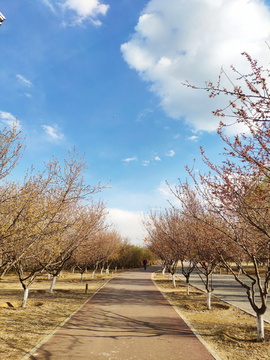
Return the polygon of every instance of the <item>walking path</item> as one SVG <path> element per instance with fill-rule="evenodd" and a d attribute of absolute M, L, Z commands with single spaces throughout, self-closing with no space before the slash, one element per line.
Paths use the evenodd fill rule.
<path fill-rule="evenodd" d="M 131 271 L 124 273 L 114 278 L 89 301 L 70 319 L 44 344 L 40 347 L 29 358 L 33 360 L 61 360 L 65 359 L 88 360 L 150 360 L 213 360 L 214 358 L 175 311 L 151 281 L 151 273 L 158 268 L 153 267 L 146 270 Z"/>
<path fill-rule="evenodd" d="M 232 275 L 212 274 L 212 283 L 210 280 L 210 285 L 214 290 L 213 295 L 255 316 L 257 315 L 252 308 L 248 300 L 245 288 L 238 284 Z M 205 291 L 205 287 L 202 281 L 195 270 L 191 273 L 190 280 L 190 284 L 204 291 Z M 264 320 L 270 322 L 270 306 L 264 315 Z M 185 281 L 185 277 L 181 273 L 181 268 L 179 268 L 176 275 L 182 280 Z M 261 302 L 257 292 L 256 300 L 259 306 Z M 248 279 L 244 278 L 246 283 L 248 283 Z M 268 305 L 270 305 L 269 302 L 270 300 L 268 300 Z"/>

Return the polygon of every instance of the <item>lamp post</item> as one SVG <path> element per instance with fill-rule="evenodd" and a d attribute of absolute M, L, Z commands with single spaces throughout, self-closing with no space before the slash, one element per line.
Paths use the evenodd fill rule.
<path fill-rule="evenodd" d="M 6 19 L 0 11 L 0 26 L 1 26 L 3 21 Z"/>

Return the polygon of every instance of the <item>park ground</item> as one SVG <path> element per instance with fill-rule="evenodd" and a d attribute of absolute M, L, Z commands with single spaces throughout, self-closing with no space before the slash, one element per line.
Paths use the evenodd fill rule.
<path fill-rule="evenodd" d="M 0 348 L 1 360 L 19 360 L 31 349 L 50 333 L 75 311 L 101 287 L 111 278 L 111 275 L 97 274 L 93 280 L 90 272 L 85 274 L 83 282 L 80 281 L 80 274 L 64 272 L 57 280 L 53 294 L 49 294 L 50 281 L 45 276 L 34 283 L 30 290 L 28 303 L 25 309 L 20 307 L 23 294 L 22 288 L 15 276 L 11 274 L 6 276 L 1 282 L 0 309 Z M 180 280 L 176 280 L 176 288 L 164 277 L 160 271 L 153 275 L 153 280 L 163 294 L 188 323 L 219 356 L 223 360 L 258 360 L 270 358 L 270 325 L 265 324 L 265 341 L 261 343 L 256 343 L 256 318 L 212 296 L 212 310 L 206 310 L 206 294 L 191 286 L 189 296 L 186 295 L 185 283 Z M 88 293 L 85 293 L 85 284 L 88 284 Z"/>

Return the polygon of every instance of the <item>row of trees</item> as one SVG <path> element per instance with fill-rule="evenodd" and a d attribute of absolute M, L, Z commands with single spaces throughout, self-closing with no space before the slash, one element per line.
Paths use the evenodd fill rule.
<path fill-rule="evenodd" d="M 209 276 L 220 262 L 233 274 L 236 281 L 246 289 L 248 299 L 257 316 L 257 341 L 263 340 L 264 336 L 263 316 L 267 307 L 267 298 L 269 289 L 270 271 L 269 259 L 270 249 L 270 145 L 270 96 L 267 84 L 269 76 L 269 70 L 265 70 L 256 63 L 248 54 L 244 53 L 251 68 L 250 74 L 240 74 L 236 69 L 231 68 L 238 76 L 238 80 L 243 82 L 241 86 L 230 83 L 233 87 L 229 90 L 221 86 L 222 75 L 228 76 L 222 72 L 217 86 L 210 82 L 205 89 L 213 97 L 224 94 L 230 98 L 228 107 L 216 110 L 214 114 L 222 118 L 228 116 L 234 118 L 236 123 L 244 124 L 246 131 L 231 138 L 225 134 L 226 126 L 224 122 L 220 122 L 218 133 L 225 144 L 224 151 L 224 160 L 221 165 L 214 164 L 206 155 L 202 147 L 201 152 L 204 162 L 211 169 L 208 174 L 200 174 L 196 178 L 194 168 L 186 168 L 190 176 L 191 182 L 179 180 L 179 185 L 172 187 L 168 184 L 172 192 L 180 202 L 179 208 L 172 206 L 165 211 L 152 213 L 144 220 L 151 240 L 150 248 L 163 259 L 164 263 L 174 271 L 173 264 L 179 261 L 183 262 L 185 258 L 191 260 L 189 268 L 182 268 L 188 282 L 190 272 L 194 265 L 204 276 L 208 298 L 207 304 L 210 309 L 210 300 L 211 288 L 209 284 Z M 253 268 L 250 273 L 243 265 L 244 261 L 250 262 Z M 237 263 L 237 270 L 231 265 Z M 265 268 L 259 266 L 265 263 Z M 188 83 L 187 86 L 196 88 Z M 258 298 L 254 295 L 258 292 Z"/>
<path fill-rule="evenodd" d="M 87 268 L 93 268 L 93 273 L 100 265 L 101 273 L 106 265 L 108 269 L 112 263 L 116 266 L 127 267 L 141 266 L 143 254 L 138 255 L 138 249 L 123 239 L 113 226 L 108 226 L 106 205 L 101 200 L 94 202 L 93 195 L 98 193 L 107 186 L 99 184 L 93 187 L 85 184 L 83 177 L 86 167 L 84 159 L 74 149 L 64 161 L 63 166 L 55 157 L 45 166 L 44 171 L 35 174 L 33 168 L 26 176 L 22 183 L 5 180 L 22 156 L 22 144 L 20 140 L 20 136 L 15 123 L 12 129 L 3 129 L 0 133 L 0 179 L 1 183 L 0 192 L 0 280 L 10 270 L 15 271 L 24 290 L 22 306 L 26 306 L 29 291 L 30 287 L 38 276 L 47 273 L 53 276 L 50 292 L 52 292 L 57 277 L 63 268 L 70 267 L 79 271 L 82 279 Z"/>

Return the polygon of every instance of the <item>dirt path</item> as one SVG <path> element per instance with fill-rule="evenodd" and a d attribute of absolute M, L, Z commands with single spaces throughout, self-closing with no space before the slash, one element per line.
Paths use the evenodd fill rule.
<path fill-rule="evenodd" d="M 39 360 L 47 359 L 53 360 L 71 359 L 89 360 L 102 359 L 113 360 L 147 360 L 151 359 L 160 360 L 183 360 L 213 360 L 213 357 L 187 326 L 151 281 L 151 274 L 155 268 L 150 269 L 128 272 L 122 274 L 113 279 L 103 288 L 60 329 L 44 344 L 29 358 Z"/>

